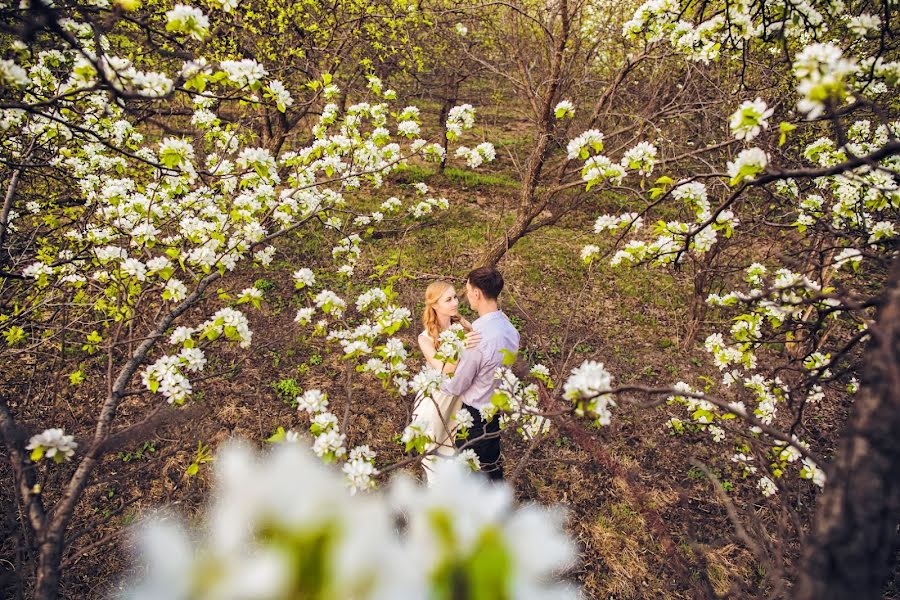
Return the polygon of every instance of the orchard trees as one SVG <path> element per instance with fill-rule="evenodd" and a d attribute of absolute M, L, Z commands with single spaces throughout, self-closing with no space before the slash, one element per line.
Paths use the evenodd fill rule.
<path fill-rule="evenodd" d="M 744 71 L 752 72 L 751 55 L 766 52 L 783 57 L 793 90 L 770 89 L 771 97 L 757 97 L 758 90 L 736 99 L 728 123 L 731 134 L 744 148 L 719 167 L 698 171 L 675 170 L 654 180 L 645 205 L 627 214 L 599 216 L 594 231 L 618 233 L 623 244 L 610 259 L 612 264 L 682 265 L 690 256 L 701 257 L 725 239 L 769 228 L 777 249 L 774 254 L 745 242 L 744 281 L 729 292 L 711 293 L 705 301 L 732 319 L 729 330 L 710 334 L 704 344 L 722 373 L 722 380 L 705 390 L 731 402 L 729 410 L 710 402 L 685 382 L 677 386 L 691 395 L 672 394 L 669 404 L 687 409 L 669 422 L 676 435 L 688 428 L 708 432 L 711 443 L 735 447 L 731 460 L 743 465 L 766 497 L 777 493 L 792 472 L 825 489 L 817 525 L 806 546 L 799 597 L 841 597 L 853 591 L 877 596 L 896 543 L 897 504 L 887 464 L 896 458 L 896 421 L 888 415 L 897 404 L 888 363 L 896 362 L 896 339 L 892 322 L 896 292 L 898 210 L 900 206 L 898 123 L 891 101 L 900 71 L 892 35 L 897 19 L 887 3 L 878 14 L 868 13 L 866 5 L 835 3 L 703 3 L 646 2 L 624 26 L 624 35 L 670 44 L 689 60 L 707 62 L 742 54 Z M 815 438 L 827 444 L 828 434 L 817 425 L 817 414 L 847 405 L 860 388 L 859 373 L 868 389 L 855 404 L 845 439 L 831 469 L 817 453 Z M 620 179 L 624 168 L 648 175 L 656 157 L 647 149 L 642 155 L 616 163 L 587 147 L 582 174 L 587 186 Z M 665 203 L 680 205 L 686 217 L 641 227 Z M 770 450 L 749 452 L 775 423 L 791 435 L 772 440 Z M 592 245 L 581 253 L 587 263 L 597 257 L 599 249 Z M 866 530 L 862 514 L 878 532 Z"/>
<path fill-rule="evenodd" d="M 288 234 L 320 229 L 332 233 L 337 272 L 350 279 L 368 224 L 419 217 L 447 206 L 446 200 L 428 196 L 426 186 L 410 207 L 394 195 L 373 210 L 355 204 L 361 188 L 380 194 L 387 175 L 414 157 L 440 161 L 443 146 L 420 138 L 419 109 L 397 105 L 375 76 L 369 79 L 370 98 L 344 108 L 327 102 L 305 140 L 286 151 L 259 146 L 260 137 L 228 116 L 258 107 L 283 113 L 294 103 L 290 90 L 253 58 L 208 60 L 199 45 L 211 36 L 209 16 L 198 8 L 179 4 L 164 13 L 165 28 L 127 16 L 128 5 L 47 5 L 38 0 L 20 8 L 4 7 L 3 20 L 11 54 L 2 61 L 2 160 L 6 173 L 2 219 L 2 357 L 5 363 L 0 424 L 15 480 L 15 493 L 34 558 L 34 596 L 56 597 L 68 526 L 86 488 L 109 453 L 146 432 L 190 401 L 212 354 L 225 344 L 248 348 L 254 341 L 245 310 L 260 305 L 262 293 L 254 287 L 232 291 L 229 275 L 245 266 L 265 270 L 276 256 L 275 240 Z M 92 390 L 77 409 L 76 431 L 55 427 L 57 410 L 35 404 L 34 381 L 48 388 L 85 385 Z M 375 307 L 378 332 L 394 331 L 409 315 L 377 298 L 362 310 Z M 311 309 L 339 319 L 346 305 L 334 291 L 322 289 L 310 297 Z M 171 106 L 187 107 L 189 120 L 173 130 L 139 123 L 157 124 Z M 324 75 L 313 81 L 327 100 L 339 94 L 336 85 Z M 454 112 L 459 132 L 472 126 L 471 106 Z M 297 286 L 313 283 L 301 268 Z M 128 402 L 128 422 L 116 417 Z M 147 40 L 132 34 L 134 25 L 146 32 Z M 372 460 L 362 449 L 350 459 Z M 319 454 L 338 454 L 336 443 Z"/>
<path fill-rule="evenodd" d="M 340 14 L 365 27 L 378 20 L 355 5 L 307 20 L 304 6 L 277 10 L 279 26 L 299 36 L 284 72 L 277 63 L 279 36 L 266 37 L 248 13 L 247 39 L 271 65 L 220 39 L 231 1 L 206 11 L 185 4 L 134 14 L 130 3 L 52 6 L 39 1 L 2 9 L 3 33 L 10 49 L 0 63 L 0 160 L 5 168 L 0 240 L 2 375 L 0 426 L 34 565 L 36 597 L 55 597 L 70 521 L 105 456 L 191 405 L 218 352 L 259 343 L 247 315 L 265 299 L 259 288 L 236 284 L 241 269 L 266 269 L 277 259 L 279 237 L 322 235 L 329 269 L 292 264 L 298 332 L 324 338 L 345 362 L 345 415 L 332 413 L 327 392 L 310 388 L 295 399 L 313 434 L 312 453 L 339 466 L 353 497 L 297 447 L 299 432 L 281 429 L 270 439 L 279 449 L 260 463 L 246 449 L 224 452 L 217 472 L 224 499 L 213 510 L 207 554 L 194 555 L 182 532 L 164 526 L 150 530 L 150 553 L 159 575 L 134 593 L 204 598 L 226 587 L 276 598 L 298 593 L 369 597 L 426 589 L 438 596 L 572 594 L 551 579 L 572 557 L 557 520 L 529 509 L 509 516 L 509 490 L 484 488 L 448 468 L 446 486 L 423 491 L 399 482 L 391 486 L 394 502 L 363 493 L 400 464 L 383 464 L 365 443 L 348 449 L 346 434 L 353 377 L 371 377 L 391 393 L 431 394 L 440 380 L 434 372 L 409 373 L 407 350 L 395 334 L 411 320 L 388 280 L 377 285 L 354 278 L 367 235 L 381 224 L 418 218 L 449 206 L 425 184 L 394 191 L 387 176 L 413 157 L 442 161 L 445 138 L 423 139 L 420 109 L 401 104 L 372 69 L 317 26 Z M 700 433 L 745 474 L 753 494 L 814 496 L 823 485 L 822 513 L 804 553 L 802 597 L 838 597 L 850 588 L 876 594 L 895 542 L 897 515 L 896 305 L 897 293 L 898 128 L 890 99 L 898 80 L 893 13 L 840 4 L 646 2 L 612 39 L 612 6 L 561 2 L 491 7 L 484 21 L 459 20 L 500 42 L 493 55 L 466 55 L 495 76 L 506 76 L 530 108 L 538 134 L 525 168 L 516 219 L 504 238 L 486 250 L 485 262 L 495 262 L 521 236 L 587 206 L 601 189 L 625 195 L 622 212 L 598 215 L 593 230 L 621 236 L 611 260 L 616 265 L 678 267 L 693 259 L 700 274 L 724 240 L 769 228 L 772 252 L 746 242 L 739 269 L 743 278 L 702 298 L 731 324 L 704 339 L 722 382 L 683 382 L 663 389 L 615 385 L 618 376 L 596 361 L 585 361 L 555 387 L 548 368 L 535 364 L 524 379 L 506 368 L 488 414 L 533 441 L 555 420 L 609 425 L 622 402 L 669 403 L 671 431 Z M 815 411 L 844 409 L 859 388 L 851 432 L 833 460 Z M 85 386 L 69 430 L 61 427 L 62 409 L 35 401 L 34 381 L 50 389 Z M 777 561 L 780 550 L 744 535 L 740 536 L 767 568 L 769 590 L 781 594 L 788 580 Z M 457 139 L 474 125 L 473 108 L 449 107 L 441 125 Z M 758 57 L 781 55 L 774 86 L 750 90 Z M 407 451 L 425 450 L 431 441 L 415 423 L 396 434 Z M 487 142 L 456 150 L 472 167 L 492 160 L 497 152 Z M 741 55 L 741 88 L 730 94 L 733 70 L 714 61 Z M 538 535 L 553 542 L 546 557 L 520 551 Z M 626 85 L 636 75 L 662 81 L 649 92 Z M 337 44 L 297 70 L 289 70 L 322 48 L 308 39 Z M 610 258 L 589 244 L 580 258 L 589 263 Z M 366 93 L 337 79 L 366 76 Z M 384 556 L 372 552 L 375 532 L 388 543 Z M 696 147 L 677 149 L 683 131 L 691 131 Z M 383 35 L 377 25 L 363 46 L 375 48 Z M 678 64 L 683 80 L 661 77 Z M 398 566 L 414 558 L 413 579 Z M 621 116 L 621 103 L 641 108 Z M 459 349 L 447 338 L 448 359 Z"/>

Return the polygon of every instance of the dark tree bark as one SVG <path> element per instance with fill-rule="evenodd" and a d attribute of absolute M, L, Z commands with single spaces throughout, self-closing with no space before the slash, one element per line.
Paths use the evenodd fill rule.
<path fill-rule="evenodd" d="M 815 522 L 805 545 L 800 576 L 795 597 L 799 600 L 859 599 L 880 598 L 885 580 L 892 571 L 891 559 L 897 547 L 900 516 L 900 255 L 894 261 L 882 305 L 871 333 L 872 339 L 866 362 L 867 366 L 850 421 L 836 456 L 830 478 L 820 499 Z"/>

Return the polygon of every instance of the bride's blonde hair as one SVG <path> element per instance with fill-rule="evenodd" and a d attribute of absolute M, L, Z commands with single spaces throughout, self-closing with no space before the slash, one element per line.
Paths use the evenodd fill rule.
<path fill-rule="evenodd" d="M 422 317 L 422 321 L 426 332 L 432 339 L 436 346 L 441 332 L 437 313 L 434 306 L 440 299 L 447 290 L 453 287 L 449 282 L 443 281 L 436 281 L 428 285 L 425 292 L 425 306 Z M 451 317 L 451 322 L 460 322 L 460 317 Z"/>

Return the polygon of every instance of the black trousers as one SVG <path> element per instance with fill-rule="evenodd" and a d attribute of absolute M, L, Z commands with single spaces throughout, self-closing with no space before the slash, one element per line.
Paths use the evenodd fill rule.
<path fill-rule="evenodd" d="M 491 480 L 498 481 L 503 479 L 503 470 L 500 443 L 500 432 L 499 415 L 495 416 L 490 422 L 485 422 L 481 416 L 480 411 L 467 405 L 462 405 L 473 417 L 474 423 L 469 432 L 468 438 L 464 440 L 456 440 L 457 447 L 465 446 L 474 450 L 479 459 L 481 466 L 481 471 Z"/>

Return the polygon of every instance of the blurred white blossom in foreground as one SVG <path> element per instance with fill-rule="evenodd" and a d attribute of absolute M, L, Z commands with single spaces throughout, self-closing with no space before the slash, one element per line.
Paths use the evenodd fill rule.
<path fill-rule="evenodd" d="M 478 597 L 530 599 L 577 598 L 577 589 L 559 582 L 555 574 L 573 564 L 575 548 L 563 531 L 563 513 L 535 506 L 514 507 L 512 492 L 505 484 L 495 485 L 451 460 L 438 465 L 432 487 L 424 487 L 403 474 L 395 478 L 384 493 L 349 495 L 340 473 L 322 464 L 298 444 L 284 444 L 261 456 L 245 445 L 232 444 L 219 453 L 207 526 L 196 537 L 172 520 L 156 520 L 145 525 L 138 539 L 139 559 L 147 568 L 145 579 L 130 586 L 125 596 L 134 600 L 315 598 L 322 599 L 400 599 Z"/>

